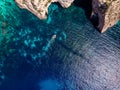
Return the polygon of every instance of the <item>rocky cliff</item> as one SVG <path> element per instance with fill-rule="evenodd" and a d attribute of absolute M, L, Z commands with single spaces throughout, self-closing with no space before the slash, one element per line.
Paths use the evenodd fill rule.
<path fill-rule="evenodd" d="M 108 28 L 112 26 L 117 23 L 120 19 L 120 0 L 92 0 L 92 2 L 93 10 L 91 11 L 93 11 L 91 16 L 96 16 L 97 14 L 99 21 L 98 19 L 98 24 L 97 28 L 102 32 L 105 32 L 107 29 Z"/>
<path fill-rule="evenodd" d="M 95 16 L 99 17 L 98 18 L 98 25 L 96 26 L 101 32 L 105 32 L 107 29 L 108 28 L 112 26 L 117 23 L 120 19 L 120 0 L 92 0 L 92 7 L 91 18 Z M 39 18 L 41 19 L 45 19 L 47 18 L 48 10 L 49 5 L 53 2 L 56 2 L 60 3 L 61 6 L 65 8 L 69 7 L 73 2 L 75 0 L 15 0 L 15 1 L 19 6 L 20 7 L 28 10 L 34 14 Z"/>
<path fill-rule="evenodd" d="M 62 7 L 66 8 L 69 7 L 74 0 L 15 0 L 15 1 L 19 6 L 20 7 L 28 10 L 34 14 L 39 18 L 42 19 L 46 19 L 47 18 L 48 10 L 49 5 L 54 2 L 59 2 L 60 3 Z"/>

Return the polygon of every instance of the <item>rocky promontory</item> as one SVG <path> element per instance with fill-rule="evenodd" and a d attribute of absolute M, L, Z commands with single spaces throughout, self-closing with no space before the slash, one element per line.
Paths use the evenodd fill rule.
<path fill-rule="evenodd" d="M 99 29 L 102 32 L 104 32 L 110 27 L 116 24 L 120 19 L 120 0 L 91 0 L 92 7 L 91 18 L 94 17 L 98 17 L 98 25 L 96 26 L 98 30 Z M 47 17 L 48 11 L 48 7 L 49 7 L 51 3 L 56 2 L 60 3 L 61 6 L 65 8 L 69 7 L 73 2 L 75 0 L 15 0 L 15 1 L 18 5 L 20 7 L 28 10 L 34 14 L 39 18 L 42 19 L 46 19 Z"/>
<path fill-rule="evenodd" d="M 28 10 L 34 14 L 39 18 L 42 19 L 46 19 L 47 17 L 48 11 L 48 7 L 49 7 L 51 3 L 56 2 L 60 3 L 61 6 L 65 8 L 69 7 L 74 0 L 15 0 L 15 1 L 21 9 L 22 8 L 23 8 Z"/>
<path fill-rule="evenodd" d="M 90 16 L 96 16 L 97 14 L 98 18 L 98 24 L 97 28 L 102 32 L 104 32 L 110 27 L 116 24 L 120 19 L 120 0 L 92 0 L 92 7 L 93 11 L 92 9 L 92 15 Z"/>

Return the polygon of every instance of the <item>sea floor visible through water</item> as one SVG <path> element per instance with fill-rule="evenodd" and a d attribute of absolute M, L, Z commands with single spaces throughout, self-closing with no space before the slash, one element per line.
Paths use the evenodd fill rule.
<path fill-rule="evenodd" d="M 50 5 L 49 10 L 48 18 L 45 20 L 41 20 L 27 10 L 21 9 L 17 6 L 14 0 L 1 0 L 0 3 L 0 90 L 112 90 L 110 85 L 113 84 L 117 86 L 115 90 L 119 90 L 117 85 L 117 81 L 112 80 L 109 78 L 114 78 L 114 72 L 117 76 L 119 74 L 116 70 L 116 68 L 119 68 L 120 58 L 120 21 L 115 25 L 107 30 L 106 32 L 102 34 L 96 30 L 92 24 L 87 18 L 83 9 L 79 7 L 73 5 L 69 8 L 65 9 L 54 3 Z M 90 74 L 95 72 L 94 79 Z M 108 70 L 107 73 L 103 69 Z M 101 63 L 104 65 L 102 67 Z M 100 65 L 101 67 L 96 67 Z M 91 77 L 93 80 L 92 82 Z M 100 83 L 103 82 L 103 84 Z"/>

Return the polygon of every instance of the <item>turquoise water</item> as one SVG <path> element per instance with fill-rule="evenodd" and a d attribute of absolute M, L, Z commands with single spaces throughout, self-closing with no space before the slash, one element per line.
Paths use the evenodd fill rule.
<path fill-rule="evenodd" d="M 120 50 L 120 23 L 118 23 L 103 34 L 101 34 L 96 30 L 88 19 L 87 19 L 83 9 L 79 7 L 73 5 L 67 9 L 63 9 L 63 8 L 56 4 L 52 4 L 49 8 L 49 14 L 47 20 L 40 20 L 35 16 L 26 10 L 21 9 L 15 4 L 13 0 L 1 0 L 0 3 L 0 62 L 0 90 L 96 90 L 96 88 L 100 88 L 97 90 L 109 90 L 111 83 L 117 86 L 115 81 L 110 83 L 109 79 L 112 78 L 111 74 L 115 73 L 118 75 L 120 73 L 116 73 L 116 68 L 118 68 L 117 61 L 119 64 L 120 56 L 119 58 Z M 89 73 L 95 70 L 91 67 L 95 67 L 96 72 L 93 81 L 90 79 L 94 77 Z M 104 67 L 98 67 L 97 69 L 97 64 L 99 64 L 99 59 L 101 63 L 105 62 Z M 107 75 L 103 69 L 107 69 L 109 74 Z M 101 82 L 103 82 L 105 86 L 102 86 Z M 98 73 L 99 70 L 104 72 Z M 56 38 L 52 37 L 56 34 Z M 89 76 L 91 77 L 87 77 L 87 73 Z M 114 67 L 115 69 L 110 68 Z M 104 73 L 105 75 L 100 74 Z M 115 63 L 116 65 L 112 65 Z M 97 83 L 96 78 L 98 81 Z M 117 90 L 119 89 L 114 89 Z"/>

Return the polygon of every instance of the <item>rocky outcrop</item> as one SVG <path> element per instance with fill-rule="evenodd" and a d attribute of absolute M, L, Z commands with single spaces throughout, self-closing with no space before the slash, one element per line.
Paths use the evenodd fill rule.
<path fill-rule="evenodd" d="M 42 19 L 46 19 L 47 18 L 48 10 L 49 5 L 54 2 L 59 2 L 60 3 L 62 7 L 66 8 L 69 7 L 74 0 L 15 0 L 15 1 L 19 6 L 20 7 L 28 10 L 34 14 L 39 18 Z"/>
<path fill-rule="evenodd" d="M 101 32 L 105 32 L 107 29 L 108 28 L 112 26 L 117 23 L 120 19 L 120 0 L 93 0 L 92 3 L 93 9 L 92 16 L 94 16 L 98 15 L 98 20 L 99 18 L 98 22 L 98 26 L 97 27 Z"/>
<path fill-rule="evenodd" d="M 106 31 L 107 29 L 108 28 L 112 26 L 118 22 L 119 19 L 120 21 L 120 0 L 92 0 L 92 9 L 91 18 L 95 16 L 99 17 L 98 18 L 98 25 L 96 27 L 102 32 Z M 70 6 L 73 2 L 75 0 L 15 0 L 15 1 L 19 6 L 20 7 L 28 10 L 34 14 L 39 18 L 41 19 L 45 19 L 47 18 L 48 10 L 49 5 L 53 2 L 59 2 L 62 7 L 66 8 Z"/>

